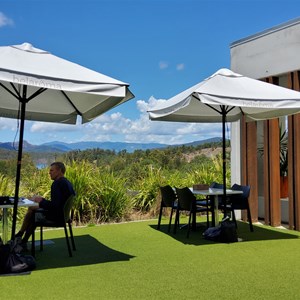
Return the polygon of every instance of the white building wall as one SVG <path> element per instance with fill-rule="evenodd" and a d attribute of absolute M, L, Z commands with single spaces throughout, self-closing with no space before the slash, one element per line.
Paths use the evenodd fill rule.
<path fill-rule="evenodd" d="M 232 43 L 230 47 L 231 59 L 231 69 L 235 72 L 257 79 L 289 72 L 300 69 L 300 18 L 291 21 L 238 41 Z"/>
<path fill-rule="evenodd" d="M 233 183 L 241 184 L 241 156 L 240 135 L 240 121 L 236 121 L 238 122 L 232 122 L 231 125 L 231 185 L 235 184 Z M 239 219 L 241 218 L 241 213 L 240 211 L 236 211 L 236 218 Z"/>
<path fill-rule="evenodd" d="M 283 74 L 296 70 L 300 70 L 300 18 L 288 22 L 232 43 L 230 46 L 231 62 L 231 70 L 246 76 L 257 79 L 273 76 L 279 76 L 279 85 L 287 87 L 287 77 Z M 231 168 L 232 172 L 231 177 L 232 182 L 240 183 L 241 178 L 240 123 L 234 123 L 231 127 L 231 142 L 232 146 L 231 157 Z M 258 158 L 258 185 L 259 206 L 258 211 L 259 217 L 264 217 L 263 192 L 263 165 L 262 158 Z M 282 221 L 287 222 L 288 220 L 287 199 L 282 199 Z M 258 134 L 258 146 L 262 142 L 263 136 L 263 122 L 257 122 Z M 285 125 L 284 120 L 281 125 Z"/>
<path fill-rule="evenodd" d="M 241 163 L 240 159 L 241 155 L 240 138 L 240 121 L 235 122 L 231 123 L 231 184 L 237 183 L 240 184 L 241 182 Z"/>

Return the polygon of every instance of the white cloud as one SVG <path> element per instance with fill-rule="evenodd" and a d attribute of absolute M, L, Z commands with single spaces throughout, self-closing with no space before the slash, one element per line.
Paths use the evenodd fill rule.
<path fill-rule="evenodd" d="M 160 99 L 155 99 L 154 97 L 150 97 L 148 101 L 140 100 L 137 101 L 137 108 L 141 113 L 138 119 L 129 121 L 127 128 L 122 128 L 122 131 L 125 135 L 126 141 L 137 142 L 155 142 L 169 144 L 177 144 L 200 140 L 218 136 L 221 136 L 221 123 L 195 123 L 150 121 L 147 111 L 157 105 L 168 100 Z"/>
<path fill-rule="evenodd" d="M 128 142 L 156 142 L 172 144 L 170 143 L 179 143 L 182 138 L 182 134 L 174 136 L 174 125 L 176 128 L 180 128 L 184 125 L 178 123 L 164 122 L 154 122 L 150 120 L 148 115 L 147 110 L 162 102 L 167 101 L 160 99 L 158 100 L 151 96 L 148 101 L 140 100 L 137 101 L 137 108 L 140 113 L 139 117 L 136 119 L 129 119 L 125 117 L 119 112 L 111 114 L 107 113 L 97 118 L 91 122 L 84 124 L 76 130 L 80 130 L 81 140 L 90 141 L 90 140 L 97 141 L 120 141 L 120 140 Z"/>
<path fill-rule="evenodd" d="M 161 69 L 165 69 L 169 67 L 169 64 L 168 63 L 164 61 L 160 61 L 159 64 L 159 68 Z"/>
<path fill-rule="evenodd" d="M 115 113 L 114 112 L 111 116 L 112 121 L 113 120 L 117 120 L 121 118 L 122 116 L 123 115 L 119 112 Z"/>
<path fill-rule="evenodd" d="M 138 100 L 137 102 L 137 106 L 138 110 L 142 113 L 147 113 L 148 116 L 147 110 L 154 108 L 157 105 L 159 105 L 167 101 L 164 99 L 155 99 L 152 95 L 147 102 L 143 100 Z"/>
<path fill-rule="evenodd" d="M 185 68 L 185 64 L 183 63 L 178 64 L 176 66 L 176 70 L 181 71 Z"/>
<path fill-rule="evenodd" d="M 39 122 L 33 122 L 31 126 L 30 127 L 30 132 L 35 133 L 40 133 L 59 132 L 65 132 L 76 131 L 80 125 L 58 124 L 60 123 Z"/>
<path fill-rule="evenodd" d="M 69 143 L 79 141 L 113 141 L 117 142 L 121 141 L 128 142 L 149 143 L 153 142 L 167 144 L 180 144 L 221 136 L 221 123 L 185 123 L 173 122 L 151 121 L 147 111 L 157 105 L 166 102 L 167 100 L 151 97 L 147 100 L 137 100 L 136 107 L 139 113 L 136 118 L 128 118 L 119 111 L 111 113 L 107 112 L 88 123 L 75 125 L 60 124 L 54 123 L 25 121 L 27 131 L 24 138 L 34 145 L 56 140 Z M 15 134 L 10 134 L 10 136 L 6 136 L 8 132 L 16 131 L 17 127 L 17 120 L 12 119 L 0 118 L 0 123 L 1 139 L 4 141 L 12 141 Z"/>
<path fill-rule="evenodd" d="M 14 24 L 13 20 L 9 18 L 5 15 L 3 14 L 5 13 L 0 12 L 0 27 L 9 26 L 15 25 Z"/>
<path fill-rule="evenodd" d="M 4 130 L 15 131 L 17 130 L 18 124 L 19 121 L 15 119 L 5 118 L 0 117 L 0 130 Z"/>
<path fill-rule="evenodd" d="M 102 115 L 92 121 L 81 126 L 82 140 L 86 140 L 106 141 L 113 140 L 112 136 L 118 136 L 124 134 L 129 126 L 132 120 L 124 118 L 120 112 L 116 112 L 118 113 L 108 114 Z"/>

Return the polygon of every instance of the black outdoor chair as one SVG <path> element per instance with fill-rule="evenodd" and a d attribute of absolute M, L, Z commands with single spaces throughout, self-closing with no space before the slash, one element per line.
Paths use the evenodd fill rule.
<path fill-rule="evenodd" d="M 241 191 L 244 193 L 240 194 L 227 195 L 227 203 L 226 210 L 231 211 L 233 221 L 235 222 L 237 228 L 237 224 L 235 214 L 235 210 L 247 210 L 247 216 L 249 224 L 250 230 L 252 232 L 254 231 L 252 223 L 251 214 L 249 203 L 250 186 L 248 185 L 242 185 L 234 184 L 231 188 L 232 190 L 236 190 Z"/>
<path fill-rule="evenodd" d="M 173 211 L 176 210 L 177 206 L 177 199 L 176 194 L 174 190 L 170 185 L 165 185 L 167 186 L 160 187 L 161 198 L 161 202 L 159 215 L 157 228 L 159 231 L 160 227 L 163 210 L 165 208 L 169 208 L 171 209 L 169 221 L 168 232 L 170 232 L 170 230 L 172 219 Z"/>
<path fill-rule="evenodd" d="M 223 184 L 218 183 L 216 182 L 212 182 L 209 186 L 209 188 L 219 189 L 223 189 Z M 214 201 L 213 203 L 214 199 L 210 196 L 205 197 L 207 198 L 206 201 L 207 199 L 207 204 L 212 206 L 213 208 Z M 222 202 L 222 196 L 218 196 L 218 203 L 221 204 Z M 204 203 L 204 202 L 202 203 L 203 205 Z M 200 203 L 202 202 L 198 202 Z"/>
<path fill-rule="evenodd" d="M 183 187 L 185 188 L 176 188 L 175 187 L 178 201 L 176 212 L 175 222 L 174 229 L 174 233 L 176 233 L 176 229 L 179 225 L 179 221 L 180 211 L 188 211 L 189 213 L 189 218 L 187 226 L 188 228 L 187 233 L 187 237 L 189 237 L 191 221 L 192 219 L 194 229 L 195 229 L 196 223 L 196 213 L 203 212 L 205 212 L 207 216 L 207 228 L 209 224 L 208 213 L 208 207 L 206 206 L 199 206 L 196 202 L 197 200 L 195 196 L 192 192 L 188 187 Z"/>
<path fill-rule="evenodd" d="M 40 251 L 44 250 L 43 249 L 43 227 L 63 227 L 65 232 L 65 236 L 68 250 L 69 256 L 72 257 L 72 252 L 68 235 L 67 226 L 66 224 L 68 224 L 70 235 L 73 250 L 75 251 L 76 250 L 74 238 L 72 228 L 72 210 L 73 204 L 75 197 L 74 195 L 71 195 L 67 200 L 64 206 L 63 211 L 62 218 L 59 222 L 52 221 L 42 217 L 39 218 L 38 219 L 37 214 L 41 214 L 41 216 L 43 216 L 44 209 L 37 209 L 36 212 L 35 221 L 35 225 L 36 227 L 40 227 Z M 35 256 L 35 232 L 33 232 L 32 237 L 32 244 L 31 251 L 33 256 Z"/>
<path fill-rule="evenodd" d="M 197 205 L 204 206 L 206 206 L 211 214 L 212 216 L 212 226 L 215 226 L 215 213 L 214 208 L 215 210 L 214 200 L 214 196 L 206 196 L 206 198 L 204 199 L 198 200 L 196 201 Z M 208 188 L 223 189 L 223 184 L 222 184 L 216 182 L 212 182 L 209 186 Z M 222 202 L 222 196 L 218 196 L 218 203 L 221 204 Z"/>

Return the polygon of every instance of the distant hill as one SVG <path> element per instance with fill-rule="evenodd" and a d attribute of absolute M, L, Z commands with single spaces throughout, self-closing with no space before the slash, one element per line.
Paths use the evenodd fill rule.
<path fill-rule="evenodd" d="M 81 150 L 94 149 L 98 148 L 106 150 L 110 150 L 118 152 L 124 150 L 128 152 L 132 152 L 139 149 L 139 150 L 143 150 L 159 148 L 164 148 L 168 146 L 167 144 L 151 143 L 134 143 L 112 142 L 95 142 L 91 141 L 83 142 L 69 143 L 65 143 L 56 141 L 54 142 L 44 143 L 43 146 L 48 146 L 53 147 L 59 149 L 64 152 L 70 151 L 73 150 Z"/>
<path fill-rule="evenodd" d="M 26 152 L 49 153 L 61 153 L 70 151 L 75 150 L 82 150 L 99 148 L 100 149 L 109 150 L 118 152 L 124 150 L 130 153 L 136 150 L 158 149 L 173 146 L 179 146 L 183 145 L 190 146 L 196 146 L 207 143 L 213 143 L 222 141 L 220 137 L 217 137 L 208 139 L 184 144 L 172 145 L 156 143 L 134 143 L 112 142 L 96 142 L 92 141 L 72 143 L 67 143 L 56 141 L 52 142 L 44 143 L 40 145 L 33 145 L 24 140 L 23 147 L 23 151 Z M 18 149 L 18 142 L 14 143 L 8 142 L 0 143 L 0 149 L 13 150 Z"/>
<path fill-rule="evenodd" d="M 23 144 L 23 151 L 28 152 L 38 152 L 42 153 L 53 152 L 66 152 L 70 150 L 66 150 L 68 149 L 62 150 L 60 147 L 56 148 L 55 146 L 47 145 L 41 144 L 43 145 L 33 145 L 29 143 L 26 141 L 24 141 Z M 13 150 L 18 150 L 18 142 L 13 143 L 11 142 L 3 142 L 5 143 L 0 143 L 0 149 Z"/>
<path fill-rule="evenodd" d="M 216 137 L 212 138 L 199 141 L 196 141 L 184 144 L 186 146 L 196 146 L 206 144 L 215 143 L 222 142 L 222 138 L 220 137 Z"/>

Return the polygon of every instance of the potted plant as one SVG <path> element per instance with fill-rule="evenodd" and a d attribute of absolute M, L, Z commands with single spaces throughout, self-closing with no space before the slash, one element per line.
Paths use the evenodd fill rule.
<path fill-rule="evenodd" d="M 288 139 L 287 130 L 282 131 L 282 129 L 280 126 L 280 193 L 281 198 L 287 198 L 288 196 L 288 146 Z"/>

